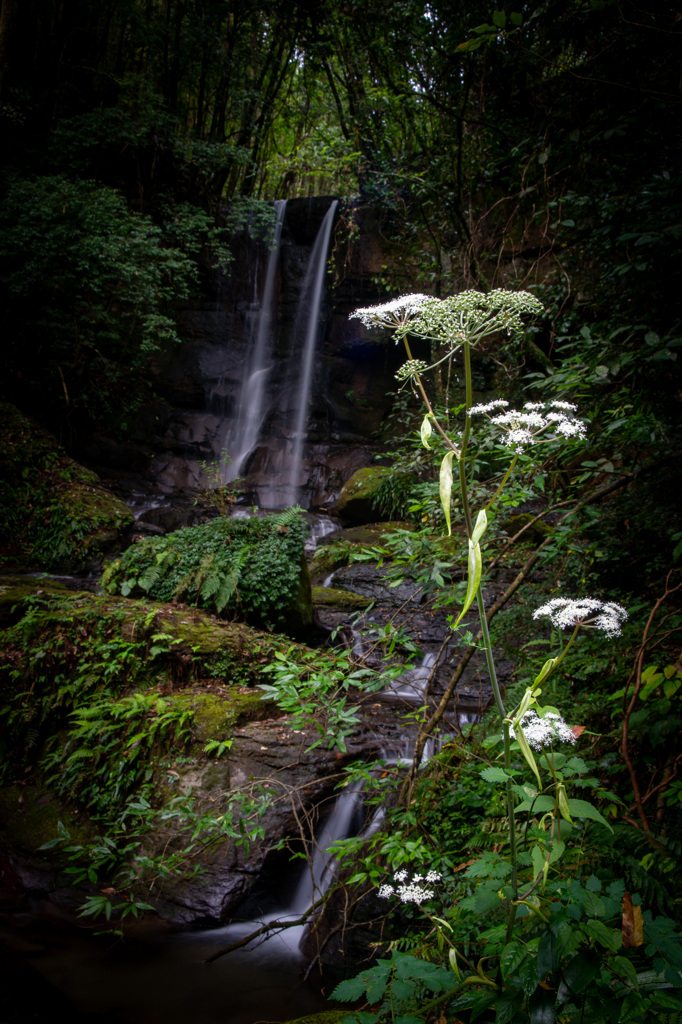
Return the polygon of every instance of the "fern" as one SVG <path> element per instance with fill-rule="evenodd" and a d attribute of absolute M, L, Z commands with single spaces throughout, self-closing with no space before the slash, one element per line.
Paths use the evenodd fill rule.
<path fill-rule="evenodd" d="M 300 522 L 304 514 L 304 510 L 299 505 L 294 505 L 271 517 L 270 521 L 275 528 L 287 527 L 294 522 Z"/>

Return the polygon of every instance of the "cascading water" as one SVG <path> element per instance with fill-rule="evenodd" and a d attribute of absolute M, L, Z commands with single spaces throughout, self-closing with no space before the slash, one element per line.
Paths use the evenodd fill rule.
<path fill-rule="evenodd" d="M 304 282 L 294 328 L 294 342 L 287 376 L 298 380 L 294 404 L 295 417 L 292 448 L 283 500 L 284 506 L 295 504 L 303 481 L 301 477 L 303 451 L 313 375 L 314 357 L 319 331 L 319 318 L 324 286 L 327 255 L 338 200 L 333 200 L 320 227 L 314 244 Z M 298 345 L 298 337 L 303 337 L 302 350 Z"/>
<path fill-rule="evenodd" d="M 279 200 L 275 202 L 276 220 L 273 242 L 267 262 L 265 279 L 255 340 L 242 383 L 235 417 L 226 438 L 225 445 L 229 453 L 230 461 L 225 470 L 225 482 L 235 479 L 246 460 L 256 446 L 267 411 L 267 383 L 272 368 L 273 326 L 275 303 L 275 285 L 280 253 L 281 236 L 287 200 Z"/>

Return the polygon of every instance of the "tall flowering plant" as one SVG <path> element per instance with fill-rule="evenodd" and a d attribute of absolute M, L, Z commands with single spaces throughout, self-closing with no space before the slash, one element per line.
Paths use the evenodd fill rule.
<path fill-rule="evenodd" d="M 502 397 L 476 406 L 472 400 L 471 348 L 494 333 L 520 333 L 528 319 L 542 314 L 542 306 L 531 293 L 497 290 L 486 294 L 470 291 L 442 300 L 411 294 L 352 314 L 367 327 L 390 328 L 408 356 L 397 377 L 413 386 L 426 407 L 420 433 L 424 448 L 440 445 L 439 489 L 447 530 L 451 534 L 453 489 L 458 490 L 467 547 L 467 586 L 462 606 L 451 627 L 456 630 L 474 603 L 478 614 L 480 643 L 502 728 L 503 764 L 487 766 L 481 773 L 484 780 L 504 786 L 509 855 L 486 853 L 469 864 L 467 876 L 485 881 L 482 906 L 507 905 L 506 922 L 497 938 L 498 955 L 472 965 L 461 953 L 452 926 L 430 908 L 435 892 L 423 885 L 420 874 L 407 883 L 405 871 L 380 888 L 379 896 L 419 904 L 450 948 L 450 961 L 457 983 L 423 1006 L 416 1018 L 398 1015 L 395 1020 L 422 1020 L 444 1003 L 475 1010 L 471 1019 L 493 1005 L 497 1024 L 512 1020 L 552 1023 L 596 977 L 594 963 L 585 952 L 586 941 L 612 955 L 604 991 L 633 984 L 631 962 L 618 954 L 622 938 L 604 926 L 589 897 L 602 883 L 573 888 L 572 925 L 556 914 L 558 889 L 544 899 L 550 868 L 562 858 L 577 818 L 611 828 L 593 803 L 569 795 L 569 782 L 587 771 L 582 759 L 559 750 L 576 746 L 581 729 L 567 724 L 558 708 L 541 704 L 543 687 L 569 653 L 580 630 L 600 630 L 607 639 L 618 635 L 628 612 L 618 604 L 589 597 L 554 598 L 535 610 L 533 618 L 571 633 L 562 651 L 545 663 L 516 706 L 507 708 L 498 679 L 482 583 L 483 561 L 480 543 L 488 527 L 488 513 L 503 492 L 523 451 L 586 437 L 586 424 L 576 416 L 577 408 L 566 401 L 530 402 L 515 410 Z M 469 447 L 472 431 L 484 416 L 509 452 L 509 463 L 498 489 L 484 508 L 471 508 L 469 480 Z M 439 417 L 428 394 L 424 373 L 461 352 L 465 391 L 464 425 L 460 434 L 453 437 L 447 421 Z M 439 361 L 429 366 L 413 356 L 409 339 L 414 336 L 437 342 Z M 404 804 L 409 805 L 424 745 L 422 736 L 403 790 Z M 336 989 L 336 998 L 358 998 L 357 979 Z M 532 784 L 519 784 L 516 749 L 531 773 Z M 623 999 L 610 1006 L 608 1020 L 621 1020 Z M 541 936 L 528 941 L 527 920 L 536 921 Z M 519 823 L 525 820 L 525 851 L 519 856 Z M 406 982 L 407 964 L 388 966 Z M 477 996 L 461 1001 L 463 991 L 479 990 Z M 615 907 L 621 890 L 614 889 L 608 896 Z M 363 1021 L 384 1020 L 385 1016 L 358 1015 Z"/>

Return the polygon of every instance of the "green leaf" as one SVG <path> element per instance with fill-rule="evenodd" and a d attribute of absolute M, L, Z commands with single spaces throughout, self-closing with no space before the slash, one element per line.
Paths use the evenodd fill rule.
<path fill-rule="evenodd" d="M 513 973 L 523 960 L 527 954 L 527 950 L 524 946 L 517 942 L 512 941 L 505 946 L 500 957 L 500 966 L 502 977 L 506 980 Z"/>
<path fill-rule="evenodd" d="M 622 934 L 620 930 L 612 929 L 608 928 L 603 922 L 595 919 L 590 919 L 584 924 L 584 928 L 589 937 L 598 942 L 613 952 L 617 952 L 621 948 L 622 942 Z"/>
<path fill-rule="evenodd" d="M 552 670 L 557 662 L 559 658 L 551 658 L 546 661 L 537 677 L 534 679 L 534 687 L 538 686 L 545 680 Z"/>
<path fill-rule="evenodd" d="M 430 450 L 432 448 L 427 441 L 433 432 L 430 420 L 431 414 L 427 413 L 424 418 L 421 425 L 420 434 L 422 443 L 425 448 Z"/>
<path fill-rule="evenodd" d="M 556 993 L 552 991 L 548 991 L 538 986 L 530 998 L 528 1007 L 530 1024 L 555 1024 L 556 1018 L 555 1001 L 556 1003 Z"/>
<path fill-rule="evenodd" d="M 472 533 L 471 543 L 475 545 L 480 543 L 480 540 L 484 533 L 487 527 L 487 517 L 485 509 L 479 511 Z"/>
<path fill-rule="evenodd" d="M 480 772 L 480 776 L 486 781 L 491 782 L 506 782 L 510 775 L 506 770 L 495 766 L 488 766 Z"/>
<path fill-rule="evenodd" d="M 504 29 L 506 25 L 506 13 L 503 11 L 499 11 L 497 10 L 493 12 L 492 19 L 494 25 L 499 28 Z"/>
<path fill-rule="evenodd" d="M 448 536 L 451 536 L 451 517 L 450 510 L 453 479 L 453 473 L 452 464 L 454 455 L 454 451 L 449 451 L 443 458 L 440 469 L 439 487 L 440 497 L 446 521 L 448 532 Z"/>
<path fill-rule="evenodd" d="M 522 727 L 516 719 L 514 728 L 516 740 L 527 763 L 533 772 L 538 782 L 538 788 L 542 790 L 542 783 L 541 779 L 534 756 L 524 734 Z M 554 805 L 554 801 L 552 801 L 551 808 L 553 809 Z"/>
<path fill-rule="evenodd" d="M 534 814 L 539 814 L 546 813 L 553 810 L 555 802 L 553 798 L 545 795 L 541 795 L 532 800 L 525 800 L 515 808 L 515 813 L 522 812 L 528 812 L 532 809 Z"/>
<path fill-rule="evenodd" d="M 474 544 L 470 539 L 469 544 L 468 575 L 468 585 L 466 594 L 464 604 L 460 613 L 452 628 L 455 629 L 468 610 L 473 601 L 479 586 L 482 573 L 482 557 L 479 543 Z"/>
<path fill-rule="evenodd" d="M 599 973 L 600 969 L 599 959 L 592 954 L 580 952 L 566 966 L 563 973 L 563 980 L 573 994 L 578 994 L 585 990 Z"/>
<path fill-rule="evenodd" d="M 596 821 L 606 827 L 613 832 L 612 827 L 595 807 L 587 801 L 575 799 L 571 799 L 568 801 L 570 813 L 572 817 L 584 818 Z"/>

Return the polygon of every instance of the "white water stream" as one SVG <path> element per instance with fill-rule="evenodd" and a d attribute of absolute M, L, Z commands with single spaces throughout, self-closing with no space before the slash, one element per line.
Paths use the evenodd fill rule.
<path fill-rule="evenodd" d="M 321 224 L 311 254 L 301 294 L 294 330 L 294 343 L 290 359 L 290 369 L 287 375 L 299 380 L 295 394 L 295 421 L 287 484 L 282 503 L 286 506 L 295 504 L 303 482 L 302 475 L 302 460 L 314 367 L 314 359 L 319 333 L 319 318 L 324 287 L 327 255 L 338 200 L 333 200 Z M 302 349 L 298 348 L 298 338 L 303 338 Z"/>
<path fill-rule="evenodd" d="M 281 236 L 287 200 L 279 200 L 275 202 L 276 220 L 273 242 L 267 261 L 265 279 L 254 343 L 242 382 L 236 414 L 225 440 L 225 447 L 230 455 L 230 461 L 224 471 L 224 483 L 236 479 L 246 460 L 256 446 L 267 412 L 267 387 L 273 361 L 273 325 L 275 309 L 275 285 L 280 253 Z"/>

